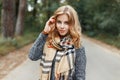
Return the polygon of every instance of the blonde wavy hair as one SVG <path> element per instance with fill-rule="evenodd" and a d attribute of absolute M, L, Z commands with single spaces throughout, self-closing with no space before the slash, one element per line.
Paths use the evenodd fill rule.
<path fill-rule="evenodd" d="M 71 36 L 73 44 L 74 44 L 75 48 L 80 48 L 81 44 L 81 28 L 78 17 L 77 13 L 73 7 L 69 5 L 64 5 L 66 6 L 62 6 L 57 9 L 54 13 L 53 15 L 55 18 L 56 20 L 58 16 L 64 14 L 66 14 L 68 16 L 70 28 L 69 31 L 69 35 Z M 56 41 L 55 40 L 56 37 L 59 37 L 58 32 L 56 29 L 56 24 L 54 28 L 50 33 L 49 32 L 48 39 L 47 40 L 51 43 L 52 42 L 57 45 L 58 42 Z"/>

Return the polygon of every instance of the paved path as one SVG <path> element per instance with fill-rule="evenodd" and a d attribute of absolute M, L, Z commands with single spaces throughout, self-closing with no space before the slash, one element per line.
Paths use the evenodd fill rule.
<path fill-rule="evenodd" d="M 86 40 L 85 39 L 84 44 L 86 48 L 87 58 L 87 72 L 86 77 L 87 79 L 85 80 L 120 80 L 120 53 L 111 52 L 110 50 L 104 48 L 104 46 L 100 46 L 96 44 L 95 44 L 92 42 Z"/>
<path fill-rule="evenodd" d="M 26 61 L 12 71 L 4 78 L 1 80 L 38 80 L 39 78 L 39 61 L 32 61 L 28 59 Z"/>
<path fill-rule="evenodd" d="M 84 40 L 84 42 L 83 43 L 86 49 L 87 61 L 86 78 L 86 80 L 120 80 L 120 55 L 117 53 L 111 52 L 110 50 L 103 48 L 103 45 L 102 47 L 88 40 Z M 30 61 L 28 58 L 26 61 L 12 71 L 4 78 L 1 80 L 38 80 L 39 78 L 39 61 Z"/>

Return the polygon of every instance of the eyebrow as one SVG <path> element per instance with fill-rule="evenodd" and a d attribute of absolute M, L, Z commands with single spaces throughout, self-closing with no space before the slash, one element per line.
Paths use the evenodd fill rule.
<path fill-rule="evenodd" d="M 58 19 L 57 19 L 57 21 L 62 21 Z M 69 20 L 67 21 L 63 21 L 65 22 L 69 22 Z"/>

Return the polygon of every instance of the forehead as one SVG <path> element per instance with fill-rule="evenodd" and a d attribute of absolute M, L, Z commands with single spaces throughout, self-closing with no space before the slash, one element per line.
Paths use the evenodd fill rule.
<path fill-rule="evenodd" d="M 57 16 L 57 20 L 64 21 L 68 21 L 69 19 L 68 20 L 68 15 L 66 14 L 62 14 Z"/>

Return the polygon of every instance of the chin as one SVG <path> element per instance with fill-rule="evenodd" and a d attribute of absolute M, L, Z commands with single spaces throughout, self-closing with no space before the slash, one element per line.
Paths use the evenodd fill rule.
<path fill-rule="evenodd" d="M 66 36 L 64 35 L 59 35 L 62 36 Z"/>
<path fill-rule="evenodd" d="M 60 36 L 66 36 L 66 34 L 60 34 Z"/>

